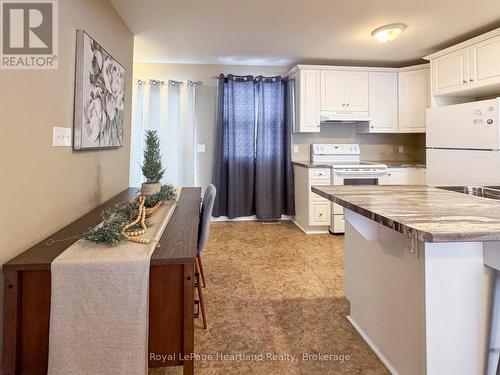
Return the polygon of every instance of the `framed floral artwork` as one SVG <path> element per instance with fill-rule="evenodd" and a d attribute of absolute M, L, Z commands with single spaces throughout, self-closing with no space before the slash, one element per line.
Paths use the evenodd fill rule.
<path fill-rule="evenodd" d="M 73 150 L 81 150 L 115 148 L 123 146 L 124 116 L 125 68 L 83 30 L 77 30 L 76 53 L 75 88 L 74 122 L 73 131 Z"/>

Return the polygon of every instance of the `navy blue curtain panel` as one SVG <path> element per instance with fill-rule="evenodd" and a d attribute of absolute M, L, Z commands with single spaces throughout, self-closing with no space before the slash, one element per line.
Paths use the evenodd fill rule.
<path fill-rule="evenodd" d="M 219 77 L 217 125 L 217 140 L 214 176 L 214 183 L 218 192 L 214 208 L 214 216 L 227 216 L 231 218 L 255 215 L 255 196 L 254 192 L 255 180 L 255 95 L 253 82 L 250 77 L 236 77 L 231 75 L 226 78 Z"/>
<path fill-rule="evenodd" d="M 214 208 L 214 216 L 227 216 L 231 218 L 256 215 L 258 219 L 267 220 L 279 219 L 282 214 L 294 215 L 293 169 L 291 161 L 291 105 L 287 79 L 279 77 L 227 76 L 219 75 L 218 87 L 216 149 L 213 181 L 218 193 Z"/>

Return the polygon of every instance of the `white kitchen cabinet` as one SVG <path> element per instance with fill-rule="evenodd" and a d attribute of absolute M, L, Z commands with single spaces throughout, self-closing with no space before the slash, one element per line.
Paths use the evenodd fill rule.
<path fill-rule="evenodd" d="M 380 185 L 425 185 L 425 168 L 417 167 L 390 167 L 386 176 L 385 176 L 379 180 Z"/>
<path fill-rule="evenodd" d="M 357 111 L 369 111 L 369 76 L 368 72 L 353 72 L 347 71 L 344 76 L 344 88 L 345 102 L 348 110 Z"/>
<path fill-rule="evenodd" d="M 425 132 L 425 121 L 426 109 L 430 104 L 429 71 L 428 64 L 403 68 L 353 67 L 337 67 L 309 65 L 297 65 L 289 71 L 289 76 L 293 79 L 294 95 L 294 133 L 320 133 L 320 126 L 332 126 L 339 121 L 357 122 L 357 131 L 367 133 L 416 133 Z"/>
<path fill-rule="evenodd" d="M 327 200 L 319 195 L 315 193 L 310 190 L 309 193 L 309 202 L 327 202 Z M 323 185 L 330 185 L 331 183 L 329 179 L 325 180 L 326 179 L 320 180 L 311 179 L 309 180 L 309 184 L 310 186 Z"/>
<path fill-rule="evenodd" d="M 399 133 L 425 133 L 426 129 L 426 110 L 430 105 L 429 72 L 428 68 L 400 71 L 398 77 L 399 120 Z"/>
<path fill-rule="evenodd" d="M 325 70 L 321 72 L 321 111 L 347 111 L 368 112 L 369 108 L 368 72 L 358 71 L 335 71 Z"/>
<path fill-rule="evenodd" d="M 498 84 L 500 83 L 500 36 L 492 38 L 476 44 L 469 48 L 470 64 L 470 80 L 471 88 L 476 88 L 482 86 L 486 86 Z"/>
<path fill-rule="evenodd" d="M 407 185 L 408 183 L 408 174 L 406 168 L 389 168 L 387 174 L 381 178 L 379 180 L 379 184 L 382 185 Z"/>
<path fill-rule="evenodd" d="M 294 96 L 295 112 L 294 131 L 310 133 L 315 132 L 320 132 L 320 70 L 299 69 L 292 77 L 294 80 Z"/>
<path fill-rule="evenodd" d="M 464 48 L 435 59 L 432 63 L 433 84 L 432 91 L 434 95 L 442 95 L 462 89 L 464 86 L 469 84 L 469 56 L 468 49 Z"/>
<path fill-rule="evenodd" d="M 344 72 L 340 71 L 321 71 L 321 84 L 320 107 L 321 111 L 334 111 L 341 110 L 345 109 L 344 80 Z"/>
<path fill-rule="evenodd" d="M 330 215 L 331 205 L 328 201 L 326 202 L 322 202 L 318 203 L 316 202 L 310 203 L 309 226 L 326 226 L 330 225 Z"/>
<path fill-rule="evenodd" d="M 398 76 L 397 72 L 369 72 L 369 107 L 370 121 L 368 127 L 368 132 L 373 133 L 398 133 Z"/>
<path fill-rule="evenodd" d="M 500 28 L 471 39 L 425 57 L 431 64 L 432 92 L 434 96 L 467 97 L 478 97 L 490 95 L 496 95 L 500 93 Z"/>
<path fill-rule="evenodd" d="M 331 220 L 331 202 L 328 200 L 312 192 L 311 187 L 317 185 L 331 185 L 331 169 L 327 168 L 308 168 L 295 165 L 294 168 L 295 206 L 295 213 L 294 221 L 305 233 L 327 233 Z"/>

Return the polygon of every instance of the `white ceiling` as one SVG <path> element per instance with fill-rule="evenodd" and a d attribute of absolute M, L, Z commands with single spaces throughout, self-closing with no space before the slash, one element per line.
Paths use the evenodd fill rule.
<path fill-rule="evenodd" d="M 500 0 L 494 0 L 157 0 L 111 0 L 112 4 L 135 35 L 135 61 L 142 62 L 238 64 L 253 65 L 287 65 L 295 63 L 336 63 L 379 64 L 399 66 L 418 61 L 424 55 L 494 28 L 500 26 Z M 369 35 L 374 28 L 393 22 L 403 22 L 408 27 L 393 43 L 381 44 Z"/>

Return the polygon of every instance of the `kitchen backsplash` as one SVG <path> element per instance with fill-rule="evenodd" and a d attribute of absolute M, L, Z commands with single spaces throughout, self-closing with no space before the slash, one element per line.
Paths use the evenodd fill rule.
<path fill-rule="evenodd" d="M 326 124 L 321 126 L 321 133 L 296 133 L 292 134 L 292 144 L 296 145 L 299 150 L 292 150 L 292 160 L 309 160 L 310 156 L 310 152 L 309 145 L 315 143 L 355 143 L 360 144 L 361 155 L 361 159 L 367 161 L 414 161 L 425 162 L 425 134 L 365 134 L 356 132 L 356 125 L 348 124 Z M 399 152 L 399 146 L 403 146 L 403 152 Z"/>

